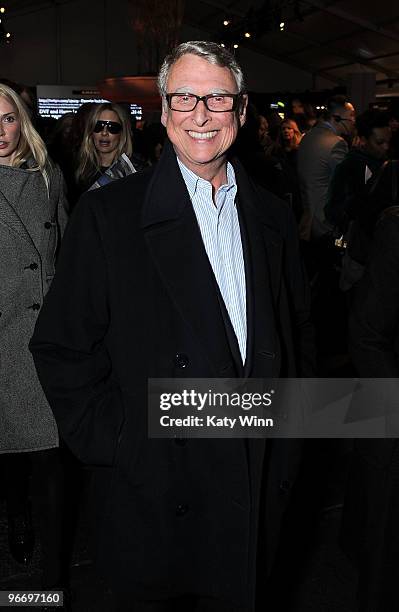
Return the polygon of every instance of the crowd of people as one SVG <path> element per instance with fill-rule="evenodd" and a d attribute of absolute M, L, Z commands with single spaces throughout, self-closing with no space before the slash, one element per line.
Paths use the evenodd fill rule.
<path fill-rule="evenodd" d="M 0 79 L 0 412 L 2 425 L 0 436 L 10 551 L 19 563 L 29 564 L 35 542 L 31 506 L 38 520 L 42 562 L 42 589 L 68 589 L 73 517 L 80 502 L 67 478 L 84 464 L 95 465 L 93 480 L 103 534 L 101 565 L 116 594 L 119 610 L 201 610 L 251 611 L 264 604 L 268 591 L 254 584 L 270 573 L 273 547 L 287 504 L 275 504 L 273 476 L 285 494 L 300 467 L 297 450 L 275 443 L 251 463 L 259 449 L 253 441 L 217 441 L 192 442 L 189 456 L 184 440 L 177 440 L 173 452 L 164 441 L 145 440 L 146 412 L 131 406 L 146 406 L 147 377 L 344 376 L 399 379 L 399 167 L 399 110 L 359 112 L 343 94 L 330 97 L 322 114 L 295 98 L 285 116 L 250 105 L 240 68 L 227 51 L 211 43 L 185 43 L 164 61 L 159 80 L 163 111 L 159 124 L 137 126 L 122 106 L 114 103 L 86 104 L 52 124 L 40 121 L 16 84 Z M 398 445 L 392 440 L 357 440 L 351 450 L 348 489 L 344 506 L 343 545 L 359 568 L 359 612 L 383 611 L 396 609 L 397 547 Z M 176 500 L 177 528 L 168 514 L 176 486 L 199 510 L 190 524 L 188 503 Z M 196 550 L 197 562 L 188 562 L 188 549 Z M 252 474 L 241 469 L 249 456 Z M 249 478 L 254 498 L 246 497 Z M 248 201 L 259 208 L 253 217 Z M 40 383 L 29 348 L 31 342 Z M 277 259 L 276 246 L 282 249 L 282 261 Z M 136 607 L 129 607 L 133 588 Z M 269 479 L 265 498 L 265 470 Z"/>

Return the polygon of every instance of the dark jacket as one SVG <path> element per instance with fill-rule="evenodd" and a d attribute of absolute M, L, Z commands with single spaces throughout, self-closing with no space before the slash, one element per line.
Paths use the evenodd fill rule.
<path fill-rule="evenodd" d="M 216 283 L 203 245 L 196 218 L 172 148 L 167 146 L 158 165 L 83 196 L 66 232 L 55 282 L 42 311 L 31 345 L 39 375 L 66 442 L 83 462 L 98 465 L 96 480 L 106 502 L 95 509 L 103 517 L 100 521 L 99 559 L 114 589 L 128 590 L 141 597 L 177 593 L 193 593 L 214 596 L 253 608 L 259 506 L 265 457 L 264 440 L 174 440 L 147 439 L 147 377 L 235 377 L 243 374 L 253 377 L 296 375 L 298 363 L 304 375 L 313 373 L 312 329 L 309 323 L 309 296 L 299 256 L 294 222 L 288 209 L 277 199 L 251 183 L 241 168 L 235 165 L 247 284 L 248 334 L 248 358 L 244 371 L 240 370 L 237 344 L 221 309 Z M 295 441 L 277 441 L 271 445 L 268 469 L 266 521 L 268 532 L 269 569 L 277 546 L 279 527 L 298 465 L 298 448 Z M 108 491 L 104 493 L 107 473 L 111 472 Z"/>
<path fill-rule="evenodd" d="M 382 165 L 385 160 L 375 158 L 371 156 L 363 150 L 356 148 L 352 148 L 341 163 L 337 165 L 331 179 L 328 192 L 327 203 L 324 210 L 327 220 L 335 227 L 343 233 L 347 230 L 349 222 L 358 217 L 367 199 L 368 191 L 366 176 L 366 166 L 372 175 L 376 173 Z"/>

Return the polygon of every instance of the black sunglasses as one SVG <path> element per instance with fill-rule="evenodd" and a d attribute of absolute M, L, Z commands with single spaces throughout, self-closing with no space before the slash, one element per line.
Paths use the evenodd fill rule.
<path fill-rule="evenodd" d="M 98 120 L 95 125 L 93 131 L 94 133 L 98 133 L 103 131 L 106 130 L 110 132 L 108 133 L 115 134 L 119 134 L 122 130 L 122 125 L 118 122 L 102 120 Z"/>

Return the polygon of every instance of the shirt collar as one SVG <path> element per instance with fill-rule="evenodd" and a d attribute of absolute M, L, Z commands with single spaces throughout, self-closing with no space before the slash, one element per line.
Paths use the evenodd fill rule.
<path fill-rule="evenodd" d="M 333 126 L 331 122 L 327 121 L 322 121 L 324 122 L 321 122 L 322 127 L 324 127 L 331 130 L 332 131 L 336 134 L 337 134 L 337 129 Z"/>
<path fill-rule="evenodd" d="M 198 190 L 209 191 L 211 188 L 211 183 L 197 175 L 184 165 L 177 156 L 177 160 L 191 200 L 195 195 Z M 223 191 L 226 193 L 233 189 L 237 189 L 235 174 L 232 164 L 227 161 L 227 168 L 226 172 L 227 176 L 227 183 L 223 185 L 219 188 L 218 192 Z"/>

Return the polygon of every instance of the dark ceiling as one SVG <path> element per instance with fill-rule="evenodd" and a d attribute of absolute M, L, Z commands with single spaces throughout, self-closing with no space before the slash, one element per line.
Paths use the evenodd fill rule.
<path fill-rule="evenodd" d="M 265 2 L 244 2 L 240 0 L 186 0 L 185 22 L 220 37 L 229 30 L 233 31 L 231 40 L 248 30 L 252 37 L 239 43 L 258 52 L 328 79 L 334 84 L 343 84 L 347 73 L 370 71 L 376 72 L 377 82 L 391 82 L 399 79 L 399 2 L 383 0 L 343 0 L 339 1 L 317 0 L 269 0 Z M 222 26 L 225 19 L 232 21 L 228 26 Z M 280 31 L 279 25 L 284 22 L 284 30 Z"/>
<path fill-rule="evenodd" d="M 253 0 L 185 0 L 184 22 L 189 26 L 202 30 L 208 37 L 221 41 L 223 37 L 230 36 L 229 43 L 236 42 L 264 55 L 305 70 L 329 80 L 332 86 L 343 84 L 347 73 L 375 71 L 377 84 L 389 86 L 399 80 L 399 2 L 392 0 Z M 52 4 L 64 4 L 72 0 L 7 0 L 8 11 L 13 14 L 34 12 Z M 239 38 L 246 30 L 251 34 L 251 38 Z M 225 19 L 230 21 L 229 26 L 222 26 Z M 280 31 L 280 22 L 284 22 L 284 30 Z"/>

